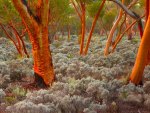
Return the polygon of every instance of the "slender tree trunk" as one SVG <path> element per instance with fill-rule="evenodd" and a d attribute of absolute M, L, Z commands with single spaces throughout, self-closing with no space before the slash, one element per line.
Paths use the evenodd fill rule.
<path fill-rule="evenodd" d="M 106 0 L 103 0 L 102 4 L 101 4 L 97 13 L 95 16 L 94 20 L 93 21 L 92 26 L 90 30 L 89 36 L 87 41 L 84 53 L 86 55 L 89 47 L 92 36 L 95 26 L 101 11 L 104 5 Z"/>
<path fill-rule="evenodd" d="M 104 52 L 104 54 L 106 57 L 109 53 L 109 48 L 112 44 L 111 45 L 112 41 L 113 35 L 121 19 L 123 14 L 123 10 L 121 8 L 119 14 L 119 15 L 113 26 L 110 31 L 107 41 Z M 123 5 L 124 4 L 124 0 L 122 0 Z"/>
<path fill-rule="evenodd" d="M 85 31 L 86 22 L 85 17 L 85 3 L 81 3 L 82 13 L 82 22 L 81 20 L 82 24 L 82 26 L 81 24 L 82 28 L 81 40 L 80 45 L 80 55 L 83 54 L 84 45 Z"/>
<path fill-rule="evenodd" d="M 104 54 L 106 57 L 109 53 L 109 48 L 111 45 L 113 37 L 113 35 L 122 17 L 122 10 L 121 10 L 119 15 L 112 28 L 111 28 L 110 32 L 108 36 L 107 42 L 105 47 Z"/>

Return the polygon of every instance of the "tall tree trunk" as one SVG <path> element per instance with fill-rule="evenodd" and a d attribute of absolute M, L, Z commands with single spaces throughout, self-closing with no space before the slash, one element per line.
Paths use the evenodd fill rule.
<path fill-rule="evenodd" d="M 107 41 L 104 52 L 104 54 L 106 57 L 109 53 L 109 48 L 112 44 L 112 41 L 113 35 L 121 19 L 123 14 L 123 10 L 121 8 L 119 14 L 119 15 L 113 26 L 110 31 Z M 124 0 L 122 0 L 123 5 L 124 4 Z"/>
<path fill-rule="evenodd" d="M 54 71 L 53 67 L 51 54 L 49 46 L 48 35 L 48 29 L 49 11 L 49 0 L 39 0 L 37 6 L 38 9 L 37 15 L 33 15 L 29 13 L 29 10 L 31 10 L 20 1 L 22 0 L 12 0 L 15 7 L 19 13 L 23 21 L 25 26 L 26 26 L 27 30 L 32 46 L 32 51 L 34 62 L 34 70 L 36 77 L 37 75 L 40 80 L 43 80 L 43 83 L 46 85 L 51 85 L 54 80 Z M 38 82 L 38 81 L 39 80 L 35 81 Z"/>
<path fill-rule="evenodd" d="M 82 28 L 81 38 L 80 47 L 80 55 L 83 54 L 84 45 L 85 31 L 86 22 L 85 17 L 85 3 L 81 3 L 82 13 L 82 22 L 81 20 L 82 24 L 82 26 L 81 24 Z"/>
<path fill-rule="evenodd" d="M 109 48 L 111 45 L 114 33 L 122 17 L 122 10 L 121 10 L 119 15 L 112 28 L 111 29 L 109 34 L 108 37 L 106 45 L 104 52 L 104 54 L 106 57 L 109 53 Z"/>
<path fill-rule="evenodd" d="M 49 49 L 48 32 L 48 29 L 46 28 L 41 27 L 40 33 L 38 33 L 37 38 L 38 39 L 39 37 L 39 43 L 33 47 L 32 52 L 33 52 L 34 66 L 34 72 L 43 78 L 44 82 L 48 85 L 48 84 L 52 83 L 52 82 L 54 79 L 54 73 L 52 61 L 52 57 Z M 42 36 L 39 34 L 43 34 Z M 31 36 L 30 36 L 31 38 L 33 37 Z"/>
<path fill-rule="evenodd" d="M 130 79 L 133 83 L 138 84 L 139 84 L 139 83 L 142 79 L 143 72 L 146 64 L 146 60 L 148 55 L 148 51 L 150 47 L 149 41 L 150 43 L 150 37 L 149 39 L 150 35 L 150 19 L 148 19 L 145 30 L 144 29 L 144 34 L 142 38 L 142 39 L 138 52 L 136 60 L 134 67 L 132 71 L 132 73 L 130 77 Z"/>
<path fill-rule="evenodd" d="M 134 67 L 133 68 L 132 72 L 130 76 L 131 83 L 132 82 L 135 84 L 139 84 L 140 82 L 141 80 L 142 82 L 142 78 L 145 66 L 149 63 L 149 58 L 148 60 L 149 56 L 150 44 L 149 45 L 150 39 L 150 14 L 148 14 L 148 19 L 146 23 L 146 25 L 143 36 L 141 42 L 140 47 L 139 47 L 137 56 Z M 150 6 L 150 1 L 149 4 Z M 150 11 L 150 8 L 149 9 Z"/>
<path fill-rule="evenodd" d="M 95 17 L 92 23 L 92 27 L 91 27 L 88 39 L 86 45 L 84 53 L 86 56 L 89 46 L 92 36 L 95 26 L 101 11 L 104 5 L 106 0 L 103 0 L 102 4 L 101 4 L 97 13 L 95 16 Z"/>

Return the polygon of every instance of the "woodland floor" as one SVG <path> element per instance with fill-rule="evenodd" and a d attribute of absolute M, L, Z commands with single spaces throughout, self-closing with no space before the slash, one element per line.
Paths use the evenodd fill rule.
<path fill-rule="evenodd" d="M 32 68 L 33 62 L 32 57 L 28 59 L 26 58 L 20 58 L 12 43 L 8 40 L 4 38 L 0 38 L 0 104 L 0 113 L 150 113 L 150 65 L 145 68 L 143 80 L 144 84 L 143 86 L 135 86 L 134 84 L 130 83 L 126 85 L 126 81 L 131 72 L 134 63 L 140 40 L 138 37 L 134 37 L 134 39 L 128 41 L 125 37 L 123 40 L 117 47 L 115 52 L 110 54 L 107 58 L 103 56 L 104 47 L 106 43 L 106 38 L 95 35 L 91 43 L 88 55 L 86 56 L 79 56 L 79 48 L 78 41 L 76 36 L 71 36 L 71 41 L 67 41 L 66 37 L 60 39 L 55 41 L 51 44 L 51 48 L 56 77 L 56 82 L 50 88 L 46 89 L 36 89 L 28 90 L 23 87 L 24 85 L 33 81 L 33 72 Z M 26 43 L 29 53 L 31 53 L 31 45 L 28 43 Z"/>

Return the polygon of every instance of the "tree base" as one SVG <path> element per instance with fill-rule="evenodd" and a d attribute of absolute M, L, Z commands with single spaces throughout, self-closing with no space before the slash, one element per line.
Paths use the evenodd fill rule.
<path fill-rule="evenodd" d="M 45 83 L 42 77 L 40 76 L 36 73 L 34 73 L 34 81 L 31 83 L 24 85 L 23 87 L 27 89 L 33 89 L 31 90 L 36 89 L 34 90 L 42 89 L 46 89 L 50 86 L 46 84 Z"/>
<path fill-rule="evenodd" d="M 46 84 L 45 83 L 42 77 L 40 76 L 36 73 L 34 73 L 35 78 L 34 82 L 36 86 L 37 87 L 42 88 L 46 88 L 50 86 Z"/>
<path fill-rule="evenodd" d="M 143 80 L 141 80 L 138 84 L 134 84 L 137 86 L 143 86 Z M 130 83 L 130 82 L 133 83 L 129 77 L 127 79 L 126 85 Z"/>
<path fill-rule="evenodd" d="M 140 81 L 139 85 L 142 86 L 143 86 L 143 81 Z"/>

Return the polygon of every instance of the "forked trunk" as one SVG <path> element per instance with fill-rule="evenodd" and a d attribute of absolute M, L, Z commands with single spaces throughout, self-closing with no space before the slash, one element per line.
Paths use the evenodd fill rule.
<path fill-rule="evenodd" d="M 33 15 L 30 10 L 29 7 L 22 3 L 22 1 L 18 0 L 13 0 L 14 5 L 17 10 L 19 13 L 27 30 L 32 46 L 32 51 L 34 63 L 34 71 L 36 76 L 38 76 L 39 77 L 35 77 L 35 82 L 41 81 L 42 80 L 43 85 L 47 86 L 51 84 L 54 80 L 54 71 L 53 67 L 51 54 L 49 46 L 48 36 L 48 32 L 49 8 L 49 0 L 39 0 L 37 6 L 37 15 Z M 39 83 L 35 83 L 38 85 L 39 85 Z M 37 80 L 38 79 L 40 80 Z"/>

